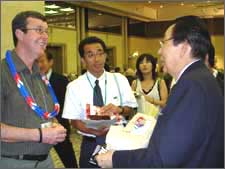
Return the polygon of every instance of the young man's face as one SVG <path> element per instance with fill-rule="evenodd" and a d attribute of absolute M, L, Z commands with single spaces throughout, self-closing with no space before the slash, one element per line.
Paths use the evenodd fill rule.
<path fill-rule="evenodd" d="M 36 59 L 41 55 L 43 55 L 48 42 L 48 36 L 47 31 L 48 27 L 47 22 L 45 22 L 39 19 L 28 17 L 27 20 L 26 32 L 22 32 L 22 31 L 17 29 L 16 32 L 18 40 L 18 42 L 17 46 L 23 47 L 30 55 L 31 57 L 35 57 L 30 59 Z"/>
<path fill-rule="evenodd" d="M 103 48 L 100 43 L 94 43 L 92 44 L 88 44 L 84 46 L 84 58 L 83 56 L 82 61 L 86 66 L 87 70 L 91 73 L 96 77 L 100 77 L 104 71 L 104 66 L 106 58 L 106 55 Z"/>

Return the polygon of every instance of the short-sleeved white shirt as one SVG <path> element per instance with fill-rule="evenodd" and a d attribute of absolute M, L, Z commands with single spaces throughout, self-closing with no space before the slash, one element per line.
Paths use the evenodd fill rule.
<path fill-rule="evenodd" d="M 86 72 L 86 73 L 80 76 L 76 79 L 68 84 L 65 99 L 64 108 L 63 112 L 62 117 L 68 119 L 74 119 L 81 120 L 86 119 L 86 105 L 89 104 L 93 105 L 93 89 L 95 85 L 96 76 L 95 78 L 90 72 Z M 98 78 L 103 98 L 104 105 L 111 103 L 117 106 L 126 106 L 133 107 L 133 108 L 137 107 L 137 103 L 132 91 L 132 90 L 126 77 L 119 73 L 112 73 L 104 71 L 100 78 Z M 117 81 L 117 83 L 114 77 L 115 74 Z M 117 84 L 118 81 L 118 86 Z"/>

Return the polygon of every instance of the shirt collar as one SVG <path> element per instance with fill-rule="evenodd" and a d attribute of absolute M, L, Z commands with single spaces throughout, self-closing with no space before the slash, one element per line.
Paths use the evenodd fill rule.
<path fill-rule="evenodd" d="M 49 70 L 46 75 L 48 80 L 50 79 L 52 73 L 52 69 L 49 69 Z"/>
<path fill-rule="evenodd" d="M 97 78 L 88 71 L 87 70 L 86 74 L 88 77 L 92 85 L 95 86 L 95 81 L 98 80 L 100 81 L 98 82 L 104 81 L 105 80 L 105 76 L 106 72 L 104 71 L 102 75 L 98 78 Z"/>
<path fill-rule="evenodd" d="M 183 68 L 179 74 L 178 78 L 176 79 L 175 84 L 176 84 L 186 69 L 192 65 L 194 63 L 200 60 L 201 59 L 196 59 L 198 60 L 195 60 L 188 64 Z"/>
<path fill-rule="evenodd" d="M 217 77 L 218 72 L 219 71 L 213 68 L 212 69 L 212 73 L 215 78 Z"/>

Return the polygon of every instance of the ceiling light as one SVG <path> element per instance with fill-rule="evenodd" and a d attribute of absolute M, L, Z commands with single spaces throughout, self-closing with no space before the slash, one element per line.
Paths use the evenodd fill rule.
<path fill-rule="evenodd" d="M 163 8 L 165 6 L 161 5 L 160 4 L 160 8 Z"/>
<path fill-rule="evenodd" d="M 52 10 L 48 10 L 50 11 L 45 11 L 46 14 L 55 14 L 59 12 Z"/>
<path fill-rule="evenodd" d="M 75 10 L 69 7 L 67 8 L 61 8 L 60 11 L 67 12 L 71 12 Z"/>
<path fill-rule="evenodd" d="M 102 16 L 102 13 L 98 13 L 99 16 Z"/>
<path fill-rule="evenodd" d="M 184 6 L 184 4 L 185 3 L 181 2 L 181 6 Z"/>
<path fill-rule="evenodd" d="M 153 1 L 148 1 L 148 3 L 151 3 Z"/>
<path fill-rule="evenodd" d="M 56 9 L 60 8 L 60 7 L 54 4 L 50 5 L 45 5 L 45 8 L 52 9 Z"/>

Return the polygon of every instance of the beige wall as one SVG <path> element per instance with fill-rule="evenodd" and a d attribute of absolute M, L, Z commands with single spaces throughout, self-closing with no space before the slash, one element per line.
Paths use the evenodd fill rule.
<path fill-rule="evenodd" d="M 224 36 L 218 35 L 216 36 L 212 36 L 212 43 L 214 44 L 215 48 L 216 64 L 215 66 L 220 69 L 224 69 Z"/>
<path fill-rule="evenodd" d="M 96 36 L 100 38 L 106 43 L 107 47 L 115 47 L 115 51 L 116 53 L 115 58 L 116 56 L 115 61 L 115 65 L 121 67 L 119 68 L 123 68 L 122 57 L 123 57 L 122 54 L 123 53 L 122 48 L 122 37 L 121 35 L 105 33 L 90 31 L 89 33 L 88 31 L 88 36 Z"/>
<path fill-rule="evenodd" d="M 14 16 L 18 13 L 22 11 L 29 10 L 33 10 L 38 11 L 42 13 L 44 13 L 44 1 L 1 1 L 1 58 L 3 58 L 5 57 L 5 53 L 7 49 L 10 49 L 14 48 L 12 34 L 11 26 L 11 22 Z"/>
<path fill-rule="evenodd" d="M 73 29 L 67 29 L 52 27 L 50 25 L 49 43 L 52 44 L 62 45 L 65 47 L 63 59 L 65 61 L 62 63 L 64 68 L 64 73 L 73 73 L 77 74 L 77 58 L 80 56 L 77 56 L 77 40 L 76 42 L 77 32 Z"/>

